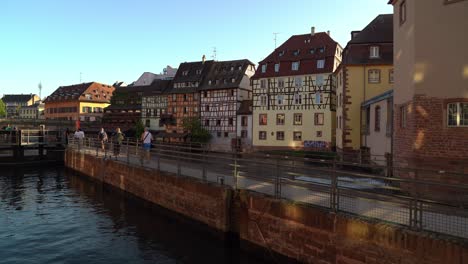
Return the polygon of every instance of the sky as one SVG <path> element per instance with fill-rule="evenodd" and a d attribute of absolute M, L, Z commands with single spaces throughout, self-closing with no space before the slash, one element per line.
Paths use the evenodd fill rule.
<path fill-rule="evenodd" d="M 116 81 L 133 82 L 144 72 L 160 73 L 168 65 L 176 68 L 181 62 L 200 61 L 204 53 L 211 60 L 215 46 L 217 60 L 249 59 L 256 64 L 273 51 L 275 46 L 273 33 L 277 33 L 277 46 L 293 35 L 309 33 L 313 25 L 318 33 L 330 30 L 331 37 L 344 47 L 349 40 L 351 30 L 361 30 L 379 14 L 387 14 L 393 11 L 387 0 L 233 0 L 229 1 L 217 0 L 164 0 L 0 0 L 0 94 L 25 93 L 39 93 L 38 84 L 42 83 L 42 97 L 49 95 L 60 86 L 76 84 L 80 82 L 97 82 L 112 84 Z"/>

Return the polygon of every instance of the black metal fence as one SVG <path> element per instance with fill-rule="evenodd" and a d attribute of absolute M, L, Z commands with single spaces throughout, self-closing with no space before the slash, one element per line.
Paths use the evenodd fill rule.
<path fill-rule="evenodd" d="M 126 138 L 121 145 L 111 141 L 102 142 L 94 138 L 76 139 L 70 138 L 70 148 L 79 151 L 105 158 L 167 172 L 180 176 L 197 178 L 203 181 L 228 185 L 235 189 L 245 189 L 271 195 L 277 198 L 323 207 L 335 212 L 344 212 L 405 226 L 418 231 L 431 231 L 468 239 L 468 175 L 451 172 L 427 170 L 420 168 L 391 167 L 383 165 L 360 164 L 342 161 L 336 158 L 303 158 L 265 154 L 247 154 L 209 151 L 202 144 L 175 144 L 154 143 L 149 151 L 142 149 L 141 142 Z M 440 180 L 433 180 L 435 173 L 441 179 L 451 179 L 450 181 Z"/>

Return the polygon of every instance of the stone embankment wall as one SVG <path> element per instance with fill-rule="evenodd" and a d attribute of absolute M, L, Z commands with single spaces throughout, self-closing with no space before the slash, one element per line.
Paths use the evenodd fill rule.
<path fill-rule="evenodd" d="M 316 207 L 278 199 L 249 191 L 235 191 L 225 186 L 201 182 L 197 180 L 145 169 L 68 150 L 65 159 L 67 167 L 128 192 L 204 224 L 222 233 L 231 232 L 237 233 L 241 239 L 241 245 L 247 248 L 260 248 L 268 253 L 279 262 L 289 263 L 295 261 L 307 263 L 364 264 L 377 264 L 396 263 L 400 264 L 421 263 L 448 263 L 461 264 L 468 263 L 468 244 L 455 239 L 449 239 L 431 234 L 414 232 L 402 227 L 364 220 L 344 214 L 336 214 Z"/>

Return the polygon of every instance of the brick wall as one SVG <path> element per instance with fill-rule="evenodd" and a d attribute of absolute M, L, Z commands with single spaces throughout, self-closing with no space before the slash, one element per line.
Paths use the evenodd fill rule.
<path fill-rule="evenodd" d="M 230 198 L 232 190 L 224 186 L 203 183 L 194 179 L 186 178 L 164 173 L 159 173 L 154 170 L 148 170 L 109 160 L 103 160 L 92 155 L 88 155 L 68 150 L 65 157 L 65 162 L 67 166 L 81 173 L 121 189 L 144 199 L 181 214 L 189 218 L 205 224 L 214 229 L 223 232 L 229 231 L 229 212 Z"/>
<path fill-rule="evenodd" d="M 390 263 L 468 263 L 468 245 L 459 242 L 441 239 L 420 233 L 416 233 L 399 227 L 369 222 L 341 214 L 335 214 L 313 207 L 285 201 L 281 201 L 262 195 L 251 192 L 241 192 L 241 211 L 240 236 L 242 240 L 306 263 L 321 263 L 356 264 L 373 263 L 377 264 Z"/>
<path fill-rule="evenodd" d="M 446 115 L 447 103 L 451 100 L 446 100 L 438 98 L 416 95 L 413 100 L 403 105 L 395 105 L 394 126 L 394 147 L 393 151 L 395 159 L 396 165 L 415 167 L 427 169 L 432 169 L 452 171 L 468 173 L 468 131 L 468 127 L 447 127 L 446 122 Z M 405 129 L 400 127 L 401 109 L 404 106 L 407 112 L 407 120 Z"/>

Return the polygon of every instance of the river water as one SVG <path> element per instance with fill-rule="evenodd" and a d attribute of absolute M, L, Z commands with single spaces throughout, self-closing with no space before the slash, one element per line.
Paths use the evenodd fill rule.
<path fill-rule="evenodd" d="M 120 191 L 110 188 L 62 168 L 0 168 L 0 263 L 187 263 L 261 263 L 259 260 L 239 250 L 237 246 L 230 246 L 215 237 L 196 225 L 163 209 L 139 199 L 123 195 Z"/>

